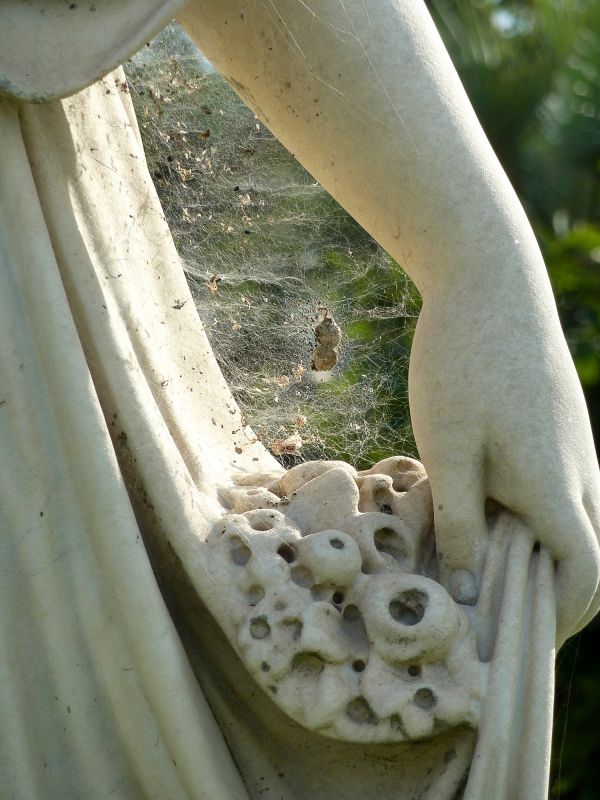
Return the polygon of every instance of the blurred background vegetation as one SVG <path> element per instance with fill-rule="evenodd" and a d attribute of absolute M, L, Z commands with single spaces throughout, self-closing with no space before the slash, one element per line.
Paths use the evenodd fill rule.
<path fill-rule="evenodd" d="M 415 453 L 408 416 L 406 378 L 412 330 L 420 298 L 402 271 L 283 149 L 174 25 L 128 65 L 128 74 L 151 170 L 185 266 L 196 302 L 224 372 L 252 426 L 286 465 L 314 457 L 345 458 L 360 467 L 397 452 Z M 600 0 L 426 0 L 481 122 L 528 213 L 545 256 L 563 325 L 587 398 L 597 444 L 600 440 Z M 596 772 L 600 761 L 600 680 L 593 653 L 600 638 L 600 624 L 596 622 L 565 646 L 559 656 L 551 797 L 566 800 L 597 800 Z M 339 363 L 326 374 L 312 371 L 315 327 L 328 309 L 344 334 Z"/>

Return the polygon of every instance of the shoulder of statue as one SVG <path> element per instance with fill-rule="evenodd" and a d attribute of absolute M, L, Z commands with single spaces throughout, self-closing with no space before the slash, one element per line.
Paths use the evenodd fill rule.
<path fill-rule="evenodd" d="M 73 94 L 94 82 L 122 63 L 158 32 L 185 5 L 185 0 L 59 0 L 3 0 L 0 4 L 0 94 L 27 102 L 42 102 Z"/>

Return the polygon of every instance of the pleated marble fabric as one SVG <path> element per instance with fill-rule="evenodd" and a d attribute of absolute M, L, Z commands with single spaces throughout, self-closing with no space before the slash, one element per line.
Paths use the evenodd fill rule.
<path fill-rule="evenodd" d="M 202 504 L 194 501 L 202 481 L 202 459 L 216 444 L 201 434 L 210 425 L 194 366 L 200 359 L 209 384 L 224 386 L 203 333 L 147 170 L 130 100 L 120 88 L 124 75 L 117 73 L 68 99 L 35 106 L 0 98 L 0 527 L 0 709 L 0 795 L 11 800 L 98 798 L 240 799 L 247 796 L 218 727 L 194 677 L 154 577 L 108 431 L 142 449 L 149 480 L 161 487 L 165 514 L 172 505 L 174 522 L 189 511 L 197 526 L 202 519 Z"/>

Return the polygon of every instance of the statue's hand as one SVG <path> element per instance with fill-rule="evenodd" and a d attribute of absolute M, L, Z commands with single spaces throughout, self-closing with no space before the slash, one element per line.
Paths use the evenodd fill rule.
<path fill-rule="evenodd" d="M 560 644 L 592 618 L 600 604 L 598 585 L 600 570 L 600 485 L 597 461 L 582 392 L 553 308 L 528 291 L 491 295 L 487 292 L 477 301 L 475 289 L 448 297 L 428 299 L 419 320 L 411 358 L 410 379 L 411 410 L 417 443 L 432 484 L 437 542 L 443 579 L 459 601 L 475 602 L 486 545 L 485 499 L 491 498 L 518 515 L 532 531 L 535 540 L 546 546 L 557 564 L 558 627 L 557 640 Z"/>
<path fill-rule="evenodd" d="M 479 575 L 486 534 L 484 504 L 490 496 L 520 515 L 558 563 L 560 637 L 571 633 L 586 617 L 600 571 L 595 529 L 600 511 L 597 468 L 583 399 L 559 329 L 539 249 L 516 196 L 492 152 L 423 2 L 372 0 L 366 3 L 319 2 L 317 14 L 308 3 L 286 0 L 255 4 L 250 15 L 239 0 L 189 0 L 181 16 L 187 31 L 281 141 L 407 271 L 425 296 L 425 309 L 418 330 L 412 364 L 412 413 L 419 451 L 432 480 L 440 551 L 449 570 L 466 569 Z"/>

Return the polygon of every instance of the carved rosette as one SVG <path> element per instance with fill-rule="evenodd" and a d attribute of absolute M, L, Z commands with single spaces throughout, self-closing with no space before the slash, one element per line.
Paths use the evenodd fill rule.
<path fill-rule="evenodd" d="M 230 507 L 208 539 L 220 607 L 220 622 L 250 673 L 282 710 L 301 725 L 330 737 L 356 742 L 397 742 L 426 738 L 458 725 L 477 726 L 484 678 L 468 616 L 437 581 L 437 563 L 433 535 L 433 517 L 429 484 L 421 463 L 406 457 L 390 458 L 359 474 L 344 462 L 310 462 L 294 468 L 282 476 L 247 476 L 223 492 L 224 503 Z"/>

